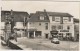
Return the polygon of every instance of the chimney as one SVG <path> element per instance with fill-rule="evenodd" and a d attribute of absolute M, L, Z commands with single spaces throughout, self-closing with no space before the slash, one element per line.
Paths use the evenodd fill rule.
<path fill-rule="evenodd" d="M 46 12 L 46 9 L 44 9 L 44 12 Z"/>
<path fill-rule="evenodd" d="M 11 8 L 11 17 L 13 14 L 13 10 Z"/>

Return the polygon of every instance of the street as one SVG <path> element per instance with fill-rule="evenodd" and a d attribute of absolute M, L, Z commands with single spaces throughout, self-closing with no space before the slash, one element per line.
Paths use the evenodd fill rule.
<path fill-rule="evenodd" d="M 19 45 L 20 44 L 21 44 L 25 46 L 27 47 L 25 48 L 32 48 L 34 50 L 77 50 L 78 51 L 79 47 L 78 49 L 79 45 L 79 42 L 75 42 L 65 41 L 60 41 L 60 44 L 57 44 L 51 43 L 51 41 L 47 39 L 29 39 L 25 37 L 26 38 L 18 38 Z"/>

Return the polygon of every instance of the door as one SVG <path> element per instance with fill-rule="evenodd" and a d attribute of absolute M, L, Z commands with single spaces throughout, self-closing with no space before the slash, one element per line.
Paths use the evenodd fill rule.
<path fill-rule="evenodd" d="M 34 33 L 33 32 L 29 32 L 29 38 L 33 38 Z"/>
<path fill-rule="evenodd" d="M 48 38 L 48 34 L 45 34 L 45 38 Z"/>

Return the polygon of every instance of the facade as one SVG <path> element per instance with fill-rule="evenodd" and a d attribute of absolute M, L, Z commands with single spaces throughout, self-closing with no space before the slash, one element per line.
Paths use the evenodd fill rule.
<path fill-rule="evenodd" d="M 19 34 L 19 38 L 21 36 L 25 36 L 23 35 L 24 33 L 24 17 L 26 19 L 27 18 L 29 14 L 27 12 L 19 11 L 14 11 L 12 12 L 13 16 L 12 14 L 14 23 L 13 25 L 14 27 L 14 32 L 16 29 L 18 36 Z M 1 10 L 1 28 L 2 34 L 5 34 L 4 30 L 6 26 L 5 24 L 6 20 L 7 17 L 10 21 L 11 17 L 11 11 L 9 11 Z M 23 32 L 23 33 L 22 34 L 22 32 Z"/>
<path fill-rule="evenodd" d="M 79 19 L 74 18 L 74 31 L 75 37 L 75 41 L 79 41 Z"/>
<path fill-rule="evenodd" d="M 51 32 L 54 32 L 53 34 L 55 34 L 55 32 L 58 32 L 58 33 L 56 33 L 56 34 L 61 41 L 62 39 L 66 38 L 66 37 L 69 38 L 69 37 L 74 37 L 74 24 L 73 24 L 73 16 L 67 13 L 59 13 L 59 12 L 46 12 L 46 10 L 43 11 L 38 11 L 32 15 L 30 16 L 30 18 L 28 19 L 27 30 L 28 30 L 28 37 L 30 37 L 30 31 L 33 31 L 33 33 L 32 33 L 33 35 L 32 36 L 36 38 L 37 34 L 41 34 L 41 38 L 49 38 L 52 37 L 52 33 Z M 35 33 L 39 31 L 39 33 Z M 47 29 L 46 29 L 47 28 Z M 56 31 L 55 30 L 56 30 Z M 55 31 L 55 32 L 54 31 Z"/>
<path fill-rule="evenodd" d="M 50 29 L 51 27 L 50 31 L 55 30 L 59 31 L 58 32 L 58 34 L 57 34 L 59 39 L 62 40 L 64 39 L 67 40 L 67 38 L 72 37 L 74 37 L 74 27 L 73 20 L 73 16 L 67 13 L 59 13 L 51 12 L 53 13 L 49 13 L 50 25 Z"/>
<path fill-rule="evenodd" d="M 14 31 L 17 31 L 18 36 L 20 37 L 27 36 L 29 38 L 39 38 L 48 39 L 54 37 L 52 38 L 56 37 L 61 40 L 68 40 L 76 37 L 76 40 L 78 35 L 79 35 L 79 31 L 76 31 L 76 30 L 78 27 L 79 23 L 78 23 L 75 21 L 74 20 L 73 16 L 68 13 L 54 12 L 49 12 L 45 10 L 43 11 L 36 11 L 36 13 L 31 13 L 30 16 L 27 12 L 17 11 L 13 11 L 14 23 Z M 4 29 L 5 25 L 6 15 L 10 20 L 10 16 L 11 12 L 10 11 L 6 11 L 2 10 L 1 13 L 1 23 L 3 23 L 3 24 L 2 28 L 3 26 L 2 31 L 3 32 L 5 33 L 3 29 Z M 75 26 L 77 26 L 77 27 L 75 30 Z M 78 32 L 77 34 L 75 33 Z M 6 14 L 7 12 L 7 16 Z"/>
<path fill-rule="evenodd" d="M 29 38 L 50 38 L 47 36 L 50 36 L 50 31 L 49 33 L 50 28 L 48 27 L 50 27 L 49 18 L 43 13 L 36 13 L 31 16 L 30 17 L 28 20 L 27 26 L 28 36 Z M 45 17 L 44 18 L 44 16 L 45 16 Z M 47 37 L 45 37 L 45 36 L 46 36 Z"/>

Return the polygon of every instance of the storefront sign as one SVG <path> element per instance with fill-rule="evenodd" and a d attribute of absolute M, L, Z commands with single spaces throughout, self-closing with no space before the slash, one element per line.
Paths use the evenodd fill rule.
<path fill-rule="evenodd" d="M 60 32 L 69 32 L 69 30 L 60 30 Z"/>
<path fill-rule="evenodd" d="M 57 31 L 51 31 L 51 34 L 57 34 L 59 32 Z"/>

